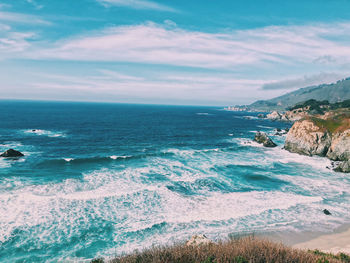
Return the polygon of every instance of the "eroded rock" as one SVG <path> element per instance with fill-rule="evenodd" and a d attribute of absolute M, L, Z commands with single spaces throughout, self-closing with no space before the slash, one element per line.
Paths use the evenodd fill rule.
<path fill-rule="evenodd" d="M 310 120 L 303 120 L 301 121 L 295 122 L 291 129 L 289 131 L 286 138 L 284 148 L 291 152 L 312 156 L 313 155 L 326 156 L 327 153 L 332 141 L 331 136 L 328 131 L 322 129 L 316 125 Z"/>
<path fill-rule="evenodd" d="M 266 133 L 262 132 L 258 132 L 255 134 L 254 141 L 255 141 L 261 144 L 263 144 L 263 146 L 268 147 L 274 147 L 278 146 L 271 140 L 272 139 L 268 137 Z"/>

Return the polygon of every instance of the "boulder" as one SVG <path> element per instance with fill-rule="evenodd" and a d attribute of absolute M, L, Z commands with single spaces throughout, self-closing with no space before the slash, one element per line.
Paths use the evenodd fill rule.
<path fill-rule="evenodd" d="M 254 141 L 255 141 L 261 144 L 263 144 L 263 146 L 268 147 L 276 147 L 277 145 L 268 137 L 266 133 L 262 132 L 258 132 L 255 134 Z"/>
<path fill-rule="evenodd" d="M 195 235 L 191 237 L 191 239 L 186 242 L 186 246 L 195 246 L 208 245 L 214 243 L 204 235 Z"/>
<path fill-rule="evenodd" d="M 350 173 L 350 160 L 342 162 L 333 170 L 337 172 Z"/>
<path fill-rule="evenodd" d="M 273 113 L 267 114 L 266 118 L 272 120 L 281 120 L 282 116 L 281 114 L 276 111 L 271 112 Z"/>
<path fill-rule="evenodd" d="M 339 161 L 345 161 L 350 160 L 350 129 L 340 132 L 333 134 L 332 142 L 327 153 L 327 157 L 332 160 Z"/>
<path fill-rule="evenodd" d="M 330 215 L 332 214 L 328 211 L 330 210 L 324 209 L 323 212 L 325 215 Z"/>
<path fill-rule="evenodd" d="M 322 129 L 316 125 L 310 120 L 296 121 L 289 131 L 286 138 L 284 148 L 291 152 L 312 156 L 313 155 L 326 156 L 328 150 L 331 145 L 332 140 L 331 136 L 328 131 Z"/>
<path fill-rule="evenodd" d="M 0 157 L 21 157 L 25 155 L 20 152 L 13 149 L 10 149 L 6 151 L 0 155 Z"/>

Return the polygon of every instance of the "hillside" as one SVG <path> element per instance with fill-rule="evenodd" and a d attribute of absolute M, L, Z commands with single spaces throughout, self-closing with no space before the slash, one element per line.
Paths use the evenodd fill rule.
<path fill-rule="evenodd" d="M 345 100 L 350 99 L 350 78 L 345 78 L 347 79 L 340 80 L 335 83 L 329 84 L 322 84 L 318 86 L 313 86 L 302 88 L 297 90 L 275 98 L 268 100 L 259 100 L 248 106 L 252 109 L 260 111 L 283 110 L 296 104 L 302 102 L 312 99 L 320 101 L 327 100 L 331 103 L 337 102 Z"/>

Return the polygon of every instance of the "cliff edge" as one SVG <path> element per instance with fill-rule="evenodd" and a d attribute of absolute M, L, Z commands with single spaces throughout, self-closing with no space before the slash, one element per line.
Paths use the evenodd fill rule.
<path fill-rule="evenodd" d="M 314 155 L 323 156 L 335 161 L 339 161 L 338 167 L 334 170 L 344 172 L 350 172 L 350 108 L 340 109 L 329 111 L 321 115 L 309 115 L 293 124 L 287 135 L 284 148 L 291 152 L 312 156 Z"/>

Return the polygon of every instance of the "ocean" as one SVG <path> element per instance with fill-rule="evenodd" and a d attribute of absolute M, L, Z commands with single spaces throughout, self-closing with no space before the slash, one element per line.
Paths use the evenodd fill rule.
<path fill-rule="evenodd" d="M 167 106 L 95 103 L 0 101 L 0 152 L 13 148 L 24 153 L 25 157 L 16 160 L 0 159 L 0 262 L 33 262 L 82 261 L 101 256 L 108 257 L 156 245 L 170 244 L 188 239 L 195 234 L 204 234 L 214 240 L 247 233 L 282 232 L 296 233 L 306 231 L 330 232 L 342 224 L 350 222 L 350 176 L 327 169 L 330 161 L 324 158 L 300 156 L 283 150 L 284 136 L 274 136 L 276 128 L 289 128 L 291 124 L 258 119 L 256 113 L 225 111 L 217 107 Z M 265 148 L 251 140 L 257 130 L 267 132 L 279 146 L 275 148 Z M 331 217 L 322 213 L 323 208 L 332 212 Z"/>

